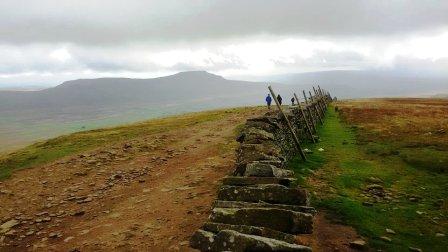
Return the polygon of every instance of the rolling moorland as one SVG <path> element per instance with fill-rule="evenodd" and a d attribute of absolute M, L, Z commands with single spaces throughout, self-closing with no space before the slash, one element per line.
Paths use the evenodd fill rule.
<path fill-rule="evenodd" d="M 339 112 L 329 111 L 324 126 L 320 128 L 321 141 L 319 145 L 309 147 L 315 151 L 321 147 L 326 151 L 312 156 L 310 162 L 305 164 L 298 162 L 292 166 L 296 171 L 302 174 L 302 184 L 313 192 L 315 205 L 326 211 L 332 220 L 354 227 L 359 234 L 367 238 L 369 246 L 392 251 L 407 251 L 417 248 L 427 251 L 444 251 L 448 245 L 447 235 L 448 229 L 448 144 L 448 100 L 438 99 L 373 99 L 341 102 L 336 103 Z"/>
<path fill-rule="evenodd" d="M 2 236 L 3 248 L 23 249 L 27 247 L 54 249 L 141 249 L 146 248 L 187 250 L 189 237 L 206 219 L 220 179 L 233 170 L 234 160 L 235 136 L 246 119 L 265 112 L 266 108 L 252 107 L 187 114 L 118 127 L 81 132 L 40 142 L 1 157 L 0 166 L 2 181 L 0 185 L 0 198 L 4 206 L 0 210 L 0 219 L 2 223 L 14 218 L 24 222 L 11 228 L 12 235 Z M 350 250 L 349 243 L 362 238 L 372 248 L 399 251 L 417 250 L 430 251 L 443 251 L 448 245 L 448 205 L 447 200 L 448 168 L 448 101 L 441 99 L 367 99 L 334 103 L 327 113 L 325 123 L 319 129 L 320 143 L 306 146 L 313 151 L 306 164 L 298 160 L 290 164 L 296 172 L 300 184 L 310 190 L 313 196 L 312 203 L 319 211 L 313 235 L 300 237 L 299 243 L 310 245 L 318 251 L 328 249 Z"/>
<path fill-rule="evenodd" d="M 0 91 L 0 142 L 1 140 L 0 152 L 9 150 L 29 144 L 37 140 L 42 140 L 68 133 L 118 125 L 147 119 L 208 109 L 256 104 L 258 99 L 263 98 L 266 92 L 264 87 L 260 83 L 228 80 L 216 75 L 201 71 L 179 73 L 169 76 L 151 79 L 106 78 L 98 79 L 89 79 L 68 81 L 55 87 L 37 91 Z"/>
<path fill-rule="evenodd" d="M 65 82 L 58 86 L 37 91 L 0 91 L 0 152 L 10 151 L 37 141 L 75 132 L 108 127 L 176 114 L 227 107 L 249 106 L 263 104 L 266 93 L 266 81 L 274 85 L 276 90 L 281 94 L 300 93 L 302 89 L 309 90 L 317 83 L 328 89 L 334 90 L 333 95 L 339 98 L 358 97 L 377 97 L 447 94 L 447 77 L 422 76 L 384 71 L 332 71 L 272 76 L 266 76 L 256 82 L 230 80 L 204 71 L 190 71 L 152 79 L 107 78 L 74 80 Z M 284 97 L 286 103 L 291 97 Z"/>

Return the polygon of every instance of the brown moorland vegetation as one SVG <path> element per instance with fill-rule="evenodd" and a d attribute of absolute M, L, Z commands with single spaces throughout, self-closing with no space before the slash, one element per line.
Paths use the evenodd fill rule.
<path fill-rule="evenodd" d="M 300 174 L 304 186 L 314 193 L 313 204 L 326 211 L 331 219 L 352 226 L 368 243 L 369 247 L 389 251 L 407 251 L 413 248 L 418 248 L 424 251 L 446 251 L 448 228 L 448 100 L 438 99 L 363 99 L 337 102 L 327 113 L 324 125 L 318 130 L 322 140 L 316 145 L 308 147 L 313 151 L 306 163 L 293 164 L 296 174 Z"/>

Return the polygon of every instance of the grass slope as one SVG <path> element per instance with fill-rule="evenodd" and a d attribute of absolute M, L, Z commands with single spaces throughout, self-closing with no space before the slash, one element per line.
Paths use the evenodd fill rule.
<path fill-rule="evenodd" d="M 344 123 L 334 109 L 330 108 L 326 116 L 325 123 L 318 131 L 322 141 L 315 145 L 306 146 L 314 151 L 309 157 L 309 162 L 303 163 L 297 159 L 292 165 L 304 185 L 316 193 L 313 198 L 313 204 L 330 212 L 333 216 L 347 224 L 355 227 L 362 236 L 367 237 L 371 247 L 386 249 L 390 251 L 408 251 L 408 247 L 418 247 L 426 251 L 445 251 L 448 246 L 447 237 L 435 237 L 438 232 L 447 234 L 448 230 L 446 199 L 448 195 L 448 173 L 436 173 L 432 168 L 433 161 L 419 148 L 406 149 L 406 155 L 400 155 L 398 151 L 389 151 L 398 143 L 394 141 L 372 141 L 371 145 L 360 142 L 369 131 L 361 131 Z M 373 206 L 364 206 L 363 202 L 373 201 L 364 191 L 371 177 L 380 178 L 384 187 L 391 194 L 389 199 L 374 203 Z M 408 200 L 413 194 L 422 198 L 417 203 Z M 382 241 L 381 236 L 391 237 L 392 242 Z M 387 228 L 394 230 L 395 235 L 385 233 Z M 389 150 L 388 155 L 374 150 Z M 413 163 L 405 158 L 412 155 Z M 317 148 L 324 148 L 324 152 L 319 152 Z"/>
<path fill-rule="evenodd" d="M 137 137 L 155 133 L 158 133 L 173 129 L 187 128 L 196 124 L 219 119 L 230 113 L 238 113 L 248 108 L 237 108 L 233 109 L 217 110 L 204 112 L 190 113 L 178 116 L 174 116 L 133 124 L 116 127 L 80 132 L 58 137 L 45 141 L 39 142 L 9 154 L 0 157 L 0 180 L 8 178 L 13 171 L 40 165 L 53 161 L 62 157 L 103 146 L 107 144 L 112 144 L 117 142 L 130 140 Z"/>

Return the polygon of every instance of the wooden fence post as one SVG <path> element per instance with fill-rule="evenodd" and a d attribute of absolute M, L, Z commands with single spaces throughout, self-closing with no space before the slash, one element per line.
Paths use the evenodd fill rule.
<path fill-rule="evenodd" d="M 323 122 L 322 117 L 319 112 L 319 111 L 318 107 L 317 109 L 315 105 L 316 103 L 314 101 L 313 97 L 311 93 L 311 91 L 309 91 L 310 98 L 312 103 L 311 103 L 316 112 L 318 116 L 317 116 L 321 124 L 323 125 Z"/>
<path fill-rule="evenodd" d="M 280 104 L 279 103 L 275 94 L 270 85 L 268 88 L 279 110 L 283 116 L 288 127 L 293 137 L 293 139 L 299 151 L 300 156 L 301 156 L 303 161 L 306 161 L 306 158 L 305 153 L 304 153 L 299 140 L 296 135 L 293 128 L 284 112 L 283 111 Z"/>
<path fill-rule="evenodd" d="M 301 112 L 303 118 L 304 118 L 307 130 L 313 143 L 316 143 L 316 141 L 311 130 L 307 117 L 300 103 L 300 101 L 295 92 L 294 95 L 294 96 L 297 102 L 299 109 Z"/>
<path fill-rule="evenodd" d="M 306 95 L 305 90 L 302 90 L 305 101 L 306 107 L 306 109 L 310 118 L 312 124 L 314 129 L 314 132 L 318 132 L 315 130 L 317 130 L 316 126 L 316 122 L 315 118 L 313 114 L 314 114 L 311 110 L 311 106 L 309 105 L 308 100 Z"/>
<path fill-rule="evenodd" d="M 324 92 L 318 84 L 318 91 L 320 92 L 321 96 L 322 97 L 325 104 L 325 109 L 327 109 L 328 103 L 327 97 L 326 96 Z"/>
<path fill-rule="evenodd" d="M 316 90 L 314 86 L 313 87 L 313 91 L 314 91 L 318 106 L 318 107 L 320 111 L 323 119 L 325 112 L 324 105 L 322 104 L 322 100 L 320 95 L 319 94 Z"/>

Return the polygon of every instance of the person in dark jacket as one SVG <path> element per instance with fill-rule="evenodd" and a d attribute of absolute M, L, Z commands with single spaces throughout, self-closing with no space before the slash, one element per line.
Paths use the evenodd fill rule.
<path fill-rule="evenodd" d="M 293 96 L 291 99 L 292 106 L 296 105 L 295 104 L 295 98 Z"/>
<path fill-rule="evenodd" d="M 272 98 L 271 98 L 270 94 L 268 94 L 265 100 L 266 100 L 266 101 L 268 108 L 269 109 L 270 109 L 271 103 L 272 102 Z"/>
<path fill-rule="evenodd" d="M 277 99 L 279 103 L 279 105 L 282 105 L 282 98 L 279 93 L 277 96 Z"/>

